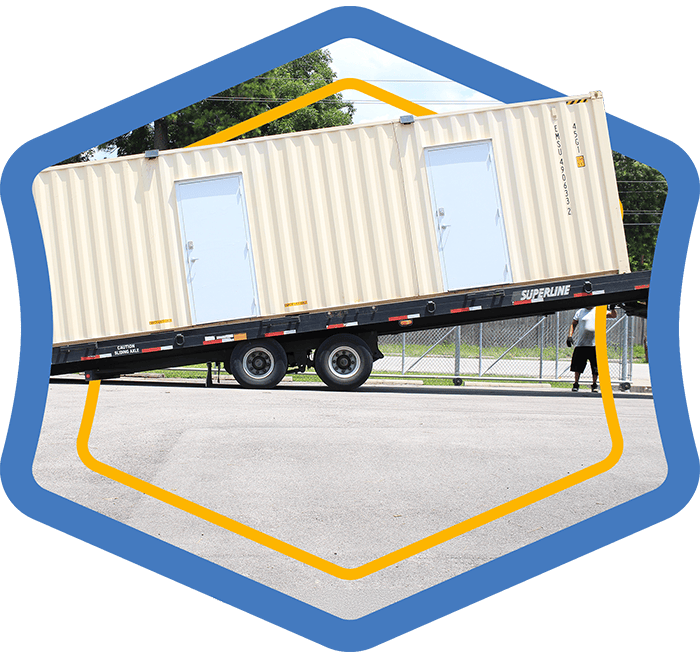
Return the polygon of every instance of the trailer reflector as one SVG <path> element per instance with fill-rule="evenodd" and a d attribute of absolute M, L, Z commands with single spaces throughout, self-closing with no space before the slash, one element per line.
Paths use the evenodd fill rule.
<path fill-rule="evenodd" d="M 265 333 L 264 337 L 272 337 L 285 335 L 294 334 L 296 333 L 296 329 L 290 329 L 292 330 L 277 331 L 266 333 Z"/>
<path fill-rule="evenodd" d="M 102 359 L 112 357 L 112 353 L 108 353 L 104 354 L 100 354 L 92 356 L 83 356 L 81 357 L 81 361 L 100 359 Z"/>
<path fill-rule="evenodd" d="M 449 313 L 459 313 L 473 311 L 477 311 L 482 309 L 482 306 L 478 306 L 468 307 L 451 309 Z"/>
<path fill-rule="evenodd" d="M 325 327 L 328 329 L 336 329 L 346 327 L 350 327 L 359 325 L 359 324 L 356 320 L 351 322 L 334 324 L 330 324 Z"/>
<path fill-rule="evenodd" d="M 213 344 L 218 343 L 224 343 L 228 342 L 246 340 L 247 338 L 247 333 L 236 333 L 234 334 L 230 334 L 219 336 L 207 336 L 204 338 L 203 345 Z"/>
<path fill-rule="evenodd" d="M 406 315 L 391 317 L 389 317 L 388 321 L 400 321 L 410 319 L 420 318 L 420 314 L 408 314 L 410 315 Z"/>
<path fill-rule="evenodd" d="M 574 295 L 575 298 L 580 297 L 589 297 L 591 296 L 604 294 L 606 292 L 603 290 L 597 290 L 589 293 L 586 292 L 576 293 Z"/>
<path fill-rule="evenodd" d="M 145 348 L 140 351 L 143 353 L 148 353 L 168 350 L 172 350 L 174 346 L 171 345 L 167 346 L 162 346 L 149 348 Z"/>

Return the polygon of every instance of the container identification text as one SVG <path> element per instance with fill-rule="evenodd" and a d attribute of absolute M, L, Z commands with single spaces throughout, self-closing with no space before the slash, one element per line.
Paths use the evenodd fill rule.
<path fill-rule="evenodd" d="M 561 136 L 559 131 L 558 124 L 554 124 L 554 129 L 557 148 L 557 153 L 559 157 L 559 164 L 565 200 L 567 208 L 567 216 L 573 216 L 570 197 L 566 169 L 563 157 L 563 150 Z"/>

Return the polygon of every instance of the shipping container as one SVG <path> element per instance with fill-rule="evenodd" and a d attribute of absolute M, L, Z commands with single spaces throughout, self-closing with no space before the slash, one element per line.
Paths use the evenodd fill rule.
<path fill-rule="evenodd" d="M 116 342 L 127 347 L 132 337 L 179 336 L 187 329 L 327 313 L 478 290 L 630 273 L 602 94 L 595 91 L 589 95 L 339 127 L 48 168 L 37 176 L 33 190 L 45 243 L 53 305 L 55 346 L 63 349 L 89 342 Z"/>

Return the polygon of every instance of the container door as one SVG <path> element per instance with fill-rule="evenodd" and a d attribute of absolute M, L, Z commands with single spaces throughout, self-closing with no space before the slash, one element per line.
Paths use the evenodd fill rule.
<path fill-rule="evenodd" d="M 189 291 L 193 325 L 255 316 L 259 314 L 253 259 L 250 243 L 250 236 L 241 174 L 181 182 L 176 183 L 177 199 L 183 240 L 184 260 Z"/>
<path fill-rule="evenodd" d="M 437 237 L 446 291 L 513 282 L 491 140 L 450 146 L 425 149 L 426 161 Z"/>

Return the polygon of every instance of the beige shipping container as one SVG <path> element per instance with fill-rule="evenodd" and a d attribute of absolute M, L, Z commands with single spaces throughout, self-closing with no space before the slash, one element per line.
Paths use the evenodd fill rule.
<path fill-rule="evenodd" d="M 55 344 L 134 335 L 238 319 L 291 314 L 512 283 L 528 283 L 557 278 L 630 272 L 602 96 L 596 91 L 588 95 L 282 135 L 165 152 L 149 158 L 141 155 L 49 168 L 38 175 L 33 188 L 47 255 L 53 304 Z"/>

